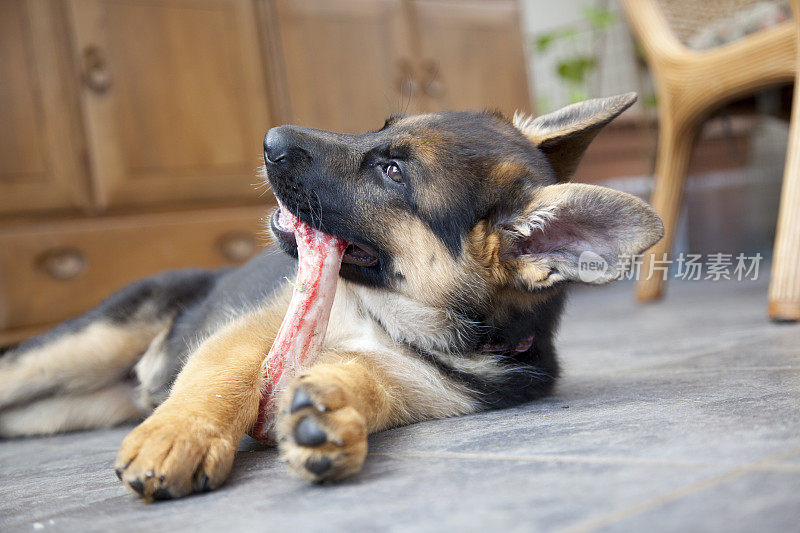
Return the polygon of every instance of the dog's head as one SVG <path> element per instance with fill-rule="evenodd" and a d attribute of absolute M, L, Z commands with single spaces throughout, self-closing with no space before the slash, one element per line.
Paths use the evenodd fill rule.
<path fill-rule="evenodd" d="M 270 129 L 264 143 L 268 179 L 278 199 L 301 220 L 350 241 L 340 276 L 363 286 L 385 289 L 427 306 L 468 308 L 470 313 L 489 308 L 531 305 L 557 290 L 564 281 L 581 281 L 579 262 L 583 252 L 592 252 L 609 266 L 592 279 L 595 284 L 610 281 L 618 274 L 617 266 L 623 256 L 643 252 L 662 236 L 661 220 L 649 206 L 633 196 L 598 186 L 565 183 L 574 171 L 584 151 L 599 130 L 635 102 L 634 93 L 615 97 L 586 101 L 537 118 L 515 117 L 513 121 L 492 112 L 453 112 L 391 117 L 379 131 L 353 135 L 288 126 Z M 297 254 L 292 235 L 281 228 L 277 217 L 273 217 L 272 230 L 286 252 Z"/>

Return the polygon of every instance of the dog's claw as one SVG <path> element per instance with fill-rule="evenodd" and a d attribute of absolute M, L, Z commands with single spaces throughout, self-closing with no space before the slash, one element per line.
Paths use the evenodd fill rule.
<path fill-rule="evenodd" d="M 294 431 L 294 438 L 298 445 L 304 446 L 315 447 L 324 444 L 327 440 L 327 435 L 316 423 L 311 417 L 305 417 L 299 422 Z"/>

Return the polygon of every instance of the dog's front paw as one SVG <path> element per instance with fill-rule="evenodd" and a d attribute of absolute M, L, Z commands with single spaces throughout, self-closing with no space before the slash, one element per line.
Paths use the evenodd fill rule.
<path fill-rule="evenodd" d="M 323 376 L 308 375 L 300 377 L 291 384 L 283 398 L 281 410 L 276 425 L 281 456 L 288 462 L 293 471 L 303 478 L 313 482 L 334 481 L 351 475 L 361 470 L 367 451 L 367 431 L 364 417 L 350 404 L 343 388 L 335 379 Z"/>
<path fill-rule="evenodd" d="M 211 424 L 186 415 L 172 415 L 168 413 L 156 413 L 136 428 L 123 440 L 115 466 L 116 475 L 124 484 L 148 500 L 159 500 L 175 498 L 216 488 L 223 483 L 231 469 L 233 459 L 238 443 L 230 436 L 219 431 Z"/>

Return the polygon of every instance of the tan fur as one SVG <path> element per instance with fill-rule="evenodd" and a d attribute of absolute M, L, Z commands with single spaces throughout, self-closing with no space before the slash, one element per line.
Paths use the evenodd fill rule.
<path fill-rule="evenodd" d="M 236 319 L 203 342 L 181 372 L 168 399 L 123 441 L 117 460 L 117 468 L 124 470 L 123 479 L 129 481 L 145 479 L 143 494 L 147 497 L 157 496 L 160 489 L 167 489 L 173 497 L 187 494 L 197 488 L 202 473 L 208 475 L 207 488 L 220 485 L 229 472 L 238 442 L 256 420 L 263 382 L 263 360 L 276 335 L 287 306 L 288 288 L 272 304 Z M 329 444 L 317 449 L 303 448 L 288 440 L 281 442 L 282 454 L 299 474 L 307 478 L 311 475 L 303 466 L 308 459 L 330 453 L 336 465 L 329 475 L 345 476 L 359 469 L 366 453 L 366 433 L 418 420 L 473 412 L 478 406 L 467 392 L 449 384 L 417 358 L 403 353 L 385 333 L 374 331 L 372 335 L 365 335 L 365 328 L 375 325 L 362 314 L 362 321 L 352 319 L 361 315 L 354 307 L 362 300 L 348 283 L 340 283 L 332 310 L 330 334 L 326 338 L 318 363 L 290 384 L 289 391 L 308 383 L 311 395 L 330 405 L 330 411 L 314 415 L 342 446 Z M 293 426 L 296 416 L 282 412 L 276 424 L 279 435 Z M 290 401 L 291 395 L 285 391 L 280 404 Z"/>
<path fill-rule="evenodd" d="M 529 290 L 541 288 L 548 277 L 549 271 L 534 265 L 521 264 L 517 261 L 503 256 L 506 236 L 487 220 L 479 222 L 469 233 L 466 240 L 467 256 L 474 259 L 474 271 L 473 278 L 479 278 L 483 280 L 485 292 L 493 295 L 491 305 L 487 309 L 496 323 L 502 323 L 512 311 L 531 309 L 547 300 L 551 296 L 537 291 L 532 292 Z"/>
<path fill-rule="evenodd" d="M 280 324 L 281 308 L 265 307 L 256 313 L 240 317 L 221 329 L 200 345 L 179 375 L 168 399 L 157 408 L 150 417 L 125 438 L 118 454 L 117 467 L 128 483 L 143 479 L 142 494 L 147 497 L 157 496 L 159 489 L 168 490 L 174 496 L 186 495 L 196 489 L 202 481 L 199 473 L 208 477 L 204 484 L 207 488 L 216 488 L 228 475 L 236 448 L 243 435 L 256 419 L 262 383 L 262 363 Z"/>
<path fill-rule="evenodd" d="M 392 225 L 394 229 L 390 235 L 389 248 L 395 259 L 395 269 L 406 278 L 400 285 L 401 291 L 416 298 L 420 298 L 423 304 L 436 306 L 441 305 L 444 295 L 452 291 L 455 284 L 460 283 L 459 276 L 461 270 L 458 266 L 457 260 L 453 258 L 444 245 L 419 218 L 407 214 L 397 218 Z M 410 247 L 408 242 L 413 242 L 414 246 Z"/>
<path fill-rule="evenodd" d="M 537 117 L 527 116 L 518 113 L 514 115 L 513 123 L 524 135 L 546 155 L 559 181 L 566 181 L 572 176 L 584 151 L 592 140 L 603 127 L 633 104 L 638 99 L 634 92 L 611 97 L 592 99 L 576 103 L 551 113 Z"/>
<path fill-rule="evenodd" d="M 397 203 L 359 203 L 366 210 L 358 225 L 368 228 L 391 259 L 390 281 L 383 290 L 339 279 L 327 334 L 319 358 L 291 380 L 279 394 L 274 433 L 283 457 L 297 474 L 311 481 L 333 480 L 358 472 L 366 456 L 368 433 L 416 421 L 470 413 L 490 405 L 494 387 L 515 371 L 526 377 L 547 376 L 556 366 L 537 366 L 485 346 L 500 337 L 514 313 L 531 311 L 559 293 L 558 281 L 576 279 L 575 249 L 596 245 L 613 262 L 622 253 L 643 251 L 658 235 L 657 217 L 634 197 L 585 185 L 545 185 L 566 177 L 597 130 L 634 101 L 629 95 L 586 103 L 542 118 L 518 121 L 517 127 L 540 147 L 535 160 L 547 157 L 553 170 L 492 155 L 472 168 L 474 151 L 454 149 L 462 129 L 435 128 L 436 115 L 395 119 L 399 133 L 390 140 L 411 150 L 414 163 L 424 165 L 426 179 L 414 182 L 414 209 L 399 208 Z M 121 479 L 147 499 L 175 497 L 219 486 L 227 478 L 239 440 L 256 422 L 264 384 L 265 359 L 289 304 L 291 285 L 287 284 L 268 303 L 232 319 L 199 343 L 174 383 L 169 397 L 123 441 L 115 466 Z M 488 172 L 485 198 L 472 207 L 482 219 L 464 236 L 457 258 L 429 225 L 432 216 L 449 214 L 455 197 L 473 184 L 476 168 Z M 164 375 L 167 322 L 154 324 L 133 351 L 146 352 L 134 370 L 142 383 L 139 400 L 143 407 L 156 402 L 144 385 Z M 519 145 L 526 142 L 504 119 L 481 114 L 480 120 L 494 120 L 485 131 Z M 129 370 L 134 360 L 115 355 L 111 374 Z M 54 346 L 67 351 L 76 349 L 56 342 L 48 346 L 48 357 L 58 359 Z M 340 143 L 336 133 L 315 132 L 316 139 Z M 462 166 L 441 155 L 451 150 L 462 155 Z M 102 327 L 87 338 L 103 338 Z M 313 426 L 304 438 L 297 428 Z M 77 346 L 87 340 L 72 338 Z M 517 183 L 524 174 L 527 184 Z"/>
<path fill-rule="evenodd" d="M 528 116 L 518 112 L 513 116 L 513 123 L 519 129 L 530 139 L 533 144 L 538 145 L 556 138 L 566 137 L 581 132 L 604 125 L 621 113 L 636 101 L 636 93 L 627 93 L 622 95 L 606 98 L 590 99 L 573 104 L 546 115 L 538 117 Z"/>
<path fill-rule="evenodd" d="M 415 327 L 415 340 L 432 349 L 452 339 L 440 338 L 447 318 L 411 302 L 408 298 L 344 282 L 335 299 L 330 328 L 325 341 L 325 349 L 333 353 L 357 354 L 360 362 L 372 369 L 395 402 L 398 415 L 396 420 L 387 421 L 388 425 L 395 425 L 433 418 L 447 417 L 474 411 L 477 404 L 466 390 L 442 378 L 438 372 L 397 341 L 412 334 L 408 329 Z M 372 317 L 378 317 L 384 327 L 376 324 Z"/>
<path fill-rule="evenodd" d="M 118 325 L 107 322 L 95 322 L 78 332 L 60 337 L 53 341 L 24 353 L 17 360 L 0 362 L 0 408 L 55 393 L 83 392 L 100 388 L 117 381 L 131 369 L 157 333 L 165 327 L 166 323 L 142 321 Z"/>
<path fill-rule="evenodd" d="M 655 213 L 641 200 L 628 194 L 593 185 L 583 184 L 559 184 L 541 188 L 510 229 L 512 233 L 527 236 L 535 232 L 549 233 L 552 224 L 568 220 L 573 227 L 598 228 L 597 234 L 603 234 L 602 242 L 592 243 L 596 245 L 607 244 L 610 262 L 607 272 L 592 283 L 607 283 L 619 275 L 623 266 L 620 261 L 624 257 L 641 253 L 660 239 L 663 233 L 663 226 Z M 577 263 L 574 258 L 548 254 L 541 254 L 537 256 L 525 256 L 516 262 L 527 285 L 543 287 L 564 279 L 579 280 Z"/>
<path fill-rule="evenodd" d="M 165 374 L 169 372 L 167 357 L 165 353 L 164 342 L 169 334 L 170 328 L 166 327 L 155 336 L 144 353 L 134 367 L 133 371 L 139 383 L 137 387 L 137 403 L 142 410 L 152 411 L 164 398 L 156 398 L 148 388 L 148 384 L 163 382 Z"/>
<path fill-rule="evenodd" d="M 544 234 L 550 232 L 553 223 L 567 218 L 575 225 L 604 227 L 608 233 L 607 240 L 612 243 L 616 262 L 612 262 L 606 275 L 597 279 L 595 283 L 605 283 L 618 276 L 622 267 L 618 259 L 640 253 L 648 248 L 660 238 L 662 233 L 661 223 L 644 202 L 630 195 L 596 186 L 583 184 L 560 184 L 540 188 L 534 195 L 528 206 L 512 220 L 499 226 L 494 226 L 487 221 L 481 221 L 469 232 L 466 241 L 470 256 L 474 258 L 481 277 L 494 286 L 488 290 L 496 295 L 495 307 L 505 308 L 535 305 L 541 296 L 538 291 L 566 279 L 578 280 L 577 267 L 569 258 L 561 258 L 553 254 L 529 255 L 514 258 L 509 252 L 516 239 L 529 237 L 536 232 Z M 624 220 L 624 225 L 617 221 Z"/>
<path fill-rule="evenodd" d="M 429 168 L 434 167 L 439 165 L 440 152 L 445 142 L 440 133 L 434 129 L 420 127 L 414 131 L 414 135 L 406 135 L 398 136 L 394 143 L 403 145 L 407 145 L 411 147 L 415 156 L 419 158 L 423 164 Z"/>
<path fill-rule="evenodd" d="M 545 233 L 563 223 L 602 227 L 600 238 L 609 238 L 612 253 L 639 252 L 657 237 L 657 223 L 640 199 L 594 186 L 569 184 L 541 187 L 524 210 L 501 224 L 482 220 L 466 237 L 465 252 L 455 259 L 422 221 L 411 216 L 397 218 L 387 236 L 397 272 L 402 275 L 394 293 L 340 281 L 333 305 L 330 326 L 317 363 L 289 383 L 287 391 L 279 391 L 281 408 L 275 426 L 282 455 L 300 476 L 315 481 L 341 478 L 360 469 L 366 454 L 366 436 L 371 432 L 414 421 L 473 412 L 481 407 L 472 392 L 448 379 L 407 347 L 411 343 L 452 368 L 479 376 L 499 378 L 508 370 L 491 355 L 451 351 L 466 333 L 463 318 L 452 315 L 452 297 L 465 298 L 489 311 L 500 324 L 515 310 L 531 309 L 547 296 L 535 290 L 575 276 L 574 258 L 567 253 L 513 254 L 514 241 Z M 237 318 L 201 343 L 176 380 L 170 397 L 123 442 L 117 462 L 124 479 L 149 499 L 167 491 L 172 497 L 221 484 L 227 475 L 239 440 L 256 420 L 263 382 L 265 356 L 275 337 L 288 303 L 289 285 L 269 305 Z M 302 446 L 291 433 L 304 419 L 311 419 L 327 436 L 320 446 Z M 302 389 L 314 402 L 292 413 L 289 407 L 295 391 Z M 308 466 L 327 461 L 325 473 L 316 473 Z M 622 212 L 626 224 L 619 224 L 617 217 Z"/>
<path fill-rule="evenodd" d="M 108 387 L 91 392 L 51 397 L 0 411 L 0 437 L 7 438 L 40 435 L 79 430 L 108 427 L 141 418 L 143 414 L 134 401 L 134 390 L 132 384 L 118 383 Z"/>
<path fill-rule="evenodd" d="M 503 183 L 524 176 L 529 173 L 529 168 L 524 164 L 513 161 L 502 161 L 494 166 L 491 171 L 492 177 L 496 182 Z"/>

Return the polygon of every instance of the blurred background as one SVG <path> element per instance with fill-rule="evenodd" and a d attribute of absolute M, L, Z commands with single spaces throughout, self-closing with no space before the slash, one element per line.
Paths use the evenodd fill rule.
<path fill-rule="evenodd" d="M 274 201 L 258 184 L 262 137 L 271 126 L 286 123 L 353 132 L 379 128 L 388 114 L 481 108 L 543 113 L 578 100 L 636 90 L 640 101 L 598 137 L 579 167 L 576 180 L 607 185 L 648 198 L 652 189 L 658 122 L 658 98 L 646 62 L 617 0 L 31 0 L 1 0 L 0 9 L 0 345 L 16 341 L 85 310 L 129 281 L 165 269 L 243 263 L 268 242 L 261 220 Z M 776 84 L 719 108 L 704 122 L 689 165 L 689 180 L 674 249 L 696 253 L 771 252 L 788 131 L 791 85 Z M 694 49 L 714 45 L 737 21 L 716 17 L 724 26 L 703 26 L 681 36 Z M 785 2 L 767 2 L 777 24 L 789 15 Z"/>

